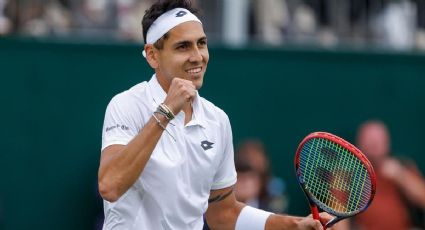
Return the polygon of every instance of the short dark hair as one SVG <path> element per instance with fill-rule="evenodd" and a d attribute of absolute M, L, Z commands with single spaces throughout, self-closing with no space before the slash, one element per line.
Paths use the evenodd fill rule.
<path fill-rule="evenodd" d="M 153 4 L 150 8 L 145 11 L 145 14 L 142 20 L 143 36 L 143 38 L 146 45 L 146 38 L 147 32 L 155 20 L 164 13 L 175 8 L 184 8 L 188 10 L 192 13 L 196 15 L 198 14 L 199 10 L 193 7 L 192 8 L 192 4 L 190 0 L 158 0 L 157 2 Z M 168 31 L 164 36 L 157 41 L 154 45 L 157 48 L 161 49 L 163 44 L 162 39 L 167 39 L 168 35 Z"/>

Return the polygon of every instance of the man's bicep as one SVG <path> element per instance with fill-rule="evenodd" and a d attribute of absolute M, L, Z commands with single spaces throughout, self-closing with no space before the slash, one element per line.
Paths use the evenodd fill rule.
<path fill-rule="evenodd" d="M 237 217 L 244 205 L 236 200 L 235 195 L 233 191 L 233 186 L 225 188 L 216 190 L 211 190 L 210 196 L 208 201 L 209 205 L 206 214 L 206 218 L 208 223 L 212 229 L 234 229 Z"/>
<path fill-rule="evenodd" d="M 228 203 L 229 202 L 236 202 L 235 195 L 234 197 L 233 190 L 234 190 L 233 186 L 225 188 L 216 190 L 211 190 L 209 199 L 208 200 L 209 205 L 216 205 L 214 204 L 220 205 L 224 205 Z"/>

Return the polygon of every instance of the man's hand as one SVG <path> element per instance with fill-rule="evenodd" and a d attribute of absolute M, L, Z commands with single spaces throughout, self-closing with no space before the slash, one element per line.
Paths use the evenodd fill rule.
<path fill-rule="evenodd" d="M 324 224 L 328 222 L 334 218 L 334 217 L 328 214 L 328 213 L 323 212 L 319 214 L 321 220 L 316 220 L 312 218 L 312 215 L 310 215 L 302 219 L 301 220 L 299 223 L 299 229 L 312 230 L 322 230 L 323 228 L 322 223 Z M 334 228 L 329 228 L 326 230 L 331 230 Z"/>
<path fill-rule="evenodd" d="M 319 230 L 323 229 L 322 225 L 320 221 L 323 223 L 323 225 L 328 222 L 335 218 L 335 217 L 328 214 L 328 213 L 323 212 L 319 214 L 320 216 L 321 221 L 315 220 L 313 219 L 311 215 L 302 219 L 300 222 L 301 228 L 299 229 L 310 229 Z M 334 225 L 330 228 L 327 228 L 327 230 L 349 230 L 349 224 L 346 220 L 342 220 Z"/>
<path fill-rule="evenodd" d="M 311 217 L 312 216 L 307 216 L 309 217 L 304 218 L 299 222 L 298 227 L 297 229 L 304 230 L 321 230 L 323 229 L 322 225 L 319 220 L 316 220 Z"/>
<path fill-rule="evenodd" d="M 166 100 L 165 98 L 164 104 L 168 106 L 172 111 L 176 116 L 182 109 L 185 105 L 186 103 L 190 103 L 196 95 L 196 90 L 195 86 L 191 81 L 175 77 L 176 78 L 173 78 L 170 86 L 168 90 Z"/>
<path fill-rule="evenodd" d="M 312 218 L 312 214 L 306 217 L 301 217 L 285 215 L 279 215 L 275 214 L 270 216 L 267 220 L 266 225 L 266 230 L 323 230 L 323 227 L 320 221 Z M 321 219 L 322 223 L 326 223 L 335 217 L 323 212 L 319 214 Z M 345 229 L 340 229 L 336 227 L 326 229 L 329 230 L 347 230 Z"/>

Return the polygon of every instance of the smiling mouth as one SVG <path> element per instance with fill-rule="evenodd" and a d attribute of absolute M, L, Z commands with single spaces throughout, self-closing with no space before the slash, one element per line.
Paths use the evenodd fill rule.
<path fill-rule="evenodd" d="M 185 71 L 188 73 L 191 74 L 197 74 L 201 72 L 202 70 L 202 68 L 200 67 L 196 67 L 198 68 L 193 68 Z"/>

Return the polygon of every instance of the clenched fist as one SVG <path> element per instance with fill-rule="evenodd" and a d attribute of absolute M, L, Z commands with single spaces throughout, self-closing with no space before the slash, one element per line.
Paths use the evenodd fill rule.
<path fill-rule="evenodd" d="M 186 103 L 191 103 L 191 102 L 196 95 L 196 88 L 192 81 L 187 80 L 175 77 L 176 78 L 173 78 L 166 97 L 164 102 L 163 103 L 167 105 L 172 111 L 176 116 L 182 109 Z"/>

